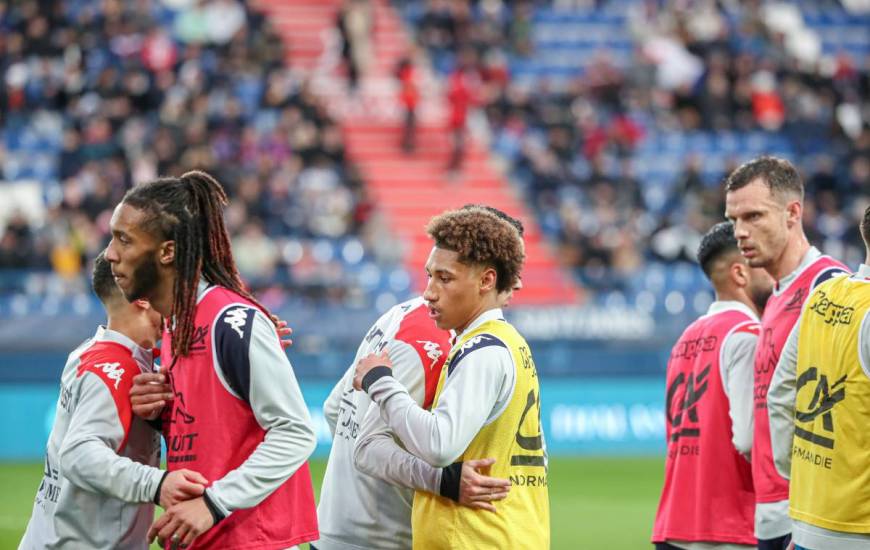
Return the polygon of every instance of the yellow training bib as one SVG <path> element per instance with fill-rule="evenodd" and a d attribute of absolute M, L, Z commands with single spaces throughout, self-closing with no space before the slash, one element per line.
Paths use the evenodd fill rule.
<path fill-rule="evenodd" d="M 870 392 L 869 365 L 861 365 L 858 344 L 862 322 L 870 306 L 870 282 L 858 281 L 842 276 L 823 283 L 810 295 L 800 321 L 795 409 L 795 435 L 793 440 L 790 493 L 790 516 L 796 519 L 829 530 L 856 533 L 870 533 Z"/>
<path fill-rule="evenodd" d="M 468 508 L 446 498 L 419 491 L 415 495 L 412 514 L 413 546 L 415 550 L 462 549 L 547 549 L 550 541 L 547 460 L 540 418 L 540 391 L 535 367 L 528 345 L 520 334 L 505 320 L 491 320 L 463 336 L 454 346 L 442 370 L 435 396 L 434 409 L 447 378 L 454 369 L 473 366 L 460 360 L 480 347 L 495 345 L 507 348 L 512 356 L 515 372 L 514 391 L 504 411 L 492 422 L 481 429 L 458 460 L 462 461 L 485 458 L 495 458 L 496 462 L 485 475 L 510 479 L 512 483 L 508 498 L 494 503 L 497 513 Z"/>

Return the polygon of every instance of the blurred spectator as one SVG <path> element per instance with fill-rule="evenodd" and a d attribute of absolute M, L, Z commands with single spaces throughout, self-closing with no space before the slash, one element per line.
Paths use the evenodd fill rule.
<path fill-rule="evenodd" d="M 47 4 L 26 0 L 0 8 L 0 130 L 12 147 L 0 157 L 6 177 L 41 180 L 47 201 L 42 224 L 31 225 L 22 216 L 10 216 L 0 228 L 0 267 L 52 270 L 64 278 L 79 278 L 85 261 L 106 245 L 111 211 L 131 184 L 199 167 L 213 173 L 225 184 L 232 203 L 226 214 L 243 273 L 256 287 L 272 285 L 277 280 L 292 285 L 296 256 L 280 253 L 286 242 L 302 243 L 311 238 L 343 239 L 360 232 L 365 221 L 359 178 L 345 156 L 342 134 L 318 100 L 286 66 L 281 38 L 267 19 L 235 0 L 120 2 L 116 0 L 69 0 Z M 367 2 L 348 2 L 349 21 L 368 8 Z M 39 173 L 33 159 L 48 155 L 47 170 Z M 329 299 L 343 299 L 341 290 L 329 293 Z M 332 279 L 346 276 L 333 266 Z M 307 293 L 308 287 L 289 287 Z"/>
<path fill-rule="evenodd" d="M 464 152 L 468 110 L 473 104 L 479 76 L 473 72 L 474 52 L 470 50 L 466 50 L 461 53 L 459 64 L 448 78 L 447 87 L 447 98 L 449 106 L 448 127 L 451 137 L 451 151 L 448 166 L 448 171 L 455 175 L 461 170 Z"/>
<path fill-rule="evenodd" d="M 274 275 L 279 256 L 277 248 L 273 241 L 265 234 L 260 224 L 254 220 L 244 225 L 240 234 L 233 238 L 232 244 L 236 263 L 242 276 L 253 286 L 260 287 L 268 283 Z"/>
<path fill-rule="evenodd" d="M 373 58 L 373 51 L 371 41 L 373 29 L 373 17 L 369 0 L 344 0 L 337 16 L 337 25 L 342 41 L 341 54 L 347 70 L 349 86 L 354 91 L 357 87 L 360 79 L 365 73 L 369 64 Z"/>
<path fill-rule="evenodd" d="M 824 250 L 848 262 L 855 258 L 860 245 L 843 226 L 854 227 L 860 215 L 851 205 L 870 202 L 870 143 L 867 63 L 841 52 L 823 57 L 819 37 L 804 21 L 799 4 L 700 0 L 667 3 L 656 0 L 562 1 L 430 0 L 418 2 L 417 37 L 445 78 L 450 119 L 454 120 L 453 96 L 458 74 L 475 74 L 482 84 L 479 97 L 491 129 L 493 150 L 501 156 L 526 195 L 545 232 L 560 243 L 560 256 L 585 284 L 608 291 L 645 262 L 692 261 L 698 236 L 724 216 L 721 180 L 740 162 L 767 152 L 787 156 L 803 170 L 808 191 L 807 231 Z M 553 58 L 578 46 L 590 44 L 576 73 L 565 76 Z M 842 24 L 850 19 L 835 2 L 806 10 Z M 621 61 L 618 36 L 609 36 L 607 29 L 626 34 L 632 51 Z M 539 56 L 535 52 L 542 45 L 551 49 Z"/>
<path fill-rule="evenodd" d="M 405 112 L 401 147 L 407 153 L 412 153 L 416 147 L 416 109 L 419 101 L 418 76 L 413 53 L 410 53 L 401 58 L 396 69 L 396 77 L 399 83 L 399 100 Z"/>

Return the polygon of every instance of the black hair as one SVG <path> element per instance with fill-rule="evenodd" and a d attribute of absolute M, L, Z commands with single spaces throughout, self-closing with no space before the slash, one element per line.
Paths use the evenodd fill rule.
<path fill-rule="evenodd" d="M 520 237 L 524 237 L 524 224 L 517 218 L 512 217 L 501 210 L 488 205 L 469 203 L 462 207 L 463 210 L 467 209 L 478 208 L 485 210 L 495 215 L 501 219 L 511 224 L 519 233 Z"/>
<path fill-rule="evenodd" d="M 110 301 L 122 296 L 121 292 L 117 285 L 111 270 L 111 265 L 105 256 L 105 250 L 95 257 L 91 280 L 91 286 L 93 291 L 105 306 Z"/>
<path fill-rule="evenodd" d="M 133 188 L 125 196 L 122 202 L 143 212 L 146 216 L 141 228 L 161 240 L 175 241 L 175 265 L 176 272 L 172 304 L 172 314 L 175 319 L 172 342 L 172 354 L 184 356 L 188 354 L 193 333 L 198 281 L 202 278 L 209 283 L 227 288 L 250 300 L 268 315 L 268 310 L 249 293 L 242 282 L 233 258 L 229 236 L 223 220 L 223 208 L 229 203 L 224 189 L 214 177 L 202 171 L 190 171 L 177 178 L 160 178 Z"/>
<path fill-rule="evenodd" d="M 738 247 L 734 232 L 734 228 L 732 222 L 721 222 L 711 227 L 702 238 L 697 253 L 697 261 L 708 278 L 712 278 L 712 269 L 714 262 L 724 254 L 730 252 L 738 251 Z"/>

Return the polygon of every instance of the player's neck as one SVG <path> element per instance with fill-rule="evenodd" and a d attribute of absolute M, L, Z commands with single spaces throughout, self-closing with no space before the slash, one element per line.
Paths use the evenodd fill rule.
<path fill-rule="evenodd" d="M 716 301 L 721 302 L 728 302 L 726 301 L 738 302 L 748 307 L 757 314 L 759 313 L 756 306 L 746 292 L 742 289 L 730 288 L 723 288 L 721 289 L 716 289 L 715 295 Z"/>
<path fill-rule="evenodd" d="M 469 316 L 466 322 L 461 326 L 454 329 L 457 335 L 460 335 L 466 331 L 470 325 L 482 315 L 488 311 L 499 308 L 499 304 L 495 295 L 491 296 L 487 294 Z"/>
<path fill-rule="evenodd" d="M 109 313 L 106 329 L 119 333 L 125 336 L 142 348 L 149 349 L 154 346 L 152 342 L 143 341 L 136 329 L 136 322 L 124 314 L 113 314 Z"/>
<path fill-rule="evenodd" d="M 175 281 L 175 272 L 171 271 L 162 276 L 159 281 L 154 295 L 150 300 L 152 307 L 162 315 L 165 319 L 171 319 L 173 312 L 172 312 Z"/>
<path fill-rule="evenodd" d="M 807 253 L 810 249 L 810 245 L 801 227 L 797 232 L 790 236 L 790 238 L 778 260 L 771 266 L 767 270 L 770 275 L 778 282 L 796 270 Z"/>

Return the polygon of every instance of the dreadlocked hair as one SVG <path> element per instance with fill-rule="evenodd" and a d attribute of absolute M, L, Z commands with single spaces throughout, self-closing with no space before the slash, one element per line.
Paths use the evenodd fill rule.
<path fill-rule="evenodd" d="M 250 300 L 269 316 L 269 311 L 247 291 L 234 262 L 228 233 L 223 221 L 223 209 L 228 203 L 227 195 L 219 182 L 212 176 L 202 171 L 190 171 L 177 178 L 163 177 L 135 187 L 127 192 L 122 202 L 145 213 L 146 217 L 142 229 L 162 240 L 171 240 L 175 242 L 174 262 L 176 271 L 172 303 L 174 323 L 170 323 L 173 356 L 188 356 L 193 333 L 198 283 L 201 277 L 211 284 L 225 287 Z"/>

